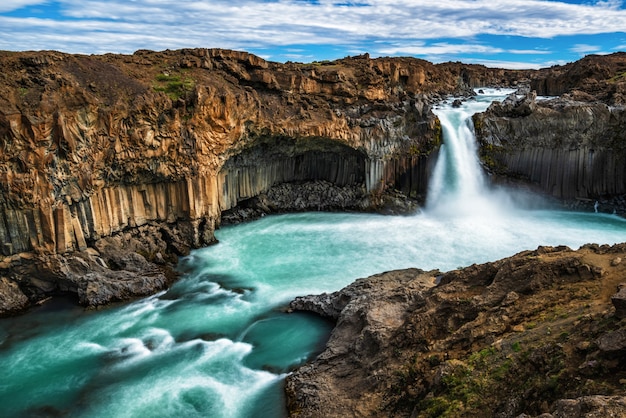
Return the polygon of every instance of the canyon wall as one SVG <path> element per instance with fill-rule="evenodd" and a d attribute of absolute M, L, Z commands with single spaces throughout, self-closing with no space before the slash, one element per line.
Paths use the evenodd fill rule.
<path fill-rule="evenodd" d="M 520 179 L 535 186 L 546 194 L 562 200 L 574 199 L 594 201 L 610 196 L 626 195 L 626 109 L 622 106 L 611 106 L 598 102 L 579 101 L 568 95 L 548 100 L 537 100 L 533 94 L 522 97 L 511 96 L 502 103 L 495 103 L 483 114 L 475 115 L 474 122 L 482 159 L 492 172 L 500 176 Z"/>
<path fill-rule="evenodd" d="M 138 51 L 131 55 L 72 55 L 55 52 L 0 52 L 0 278 L 0 286 L 12 295 L 5 309 L 0 296 L 0 312 L 14 310 L 64 289 L 86 295 L 87 281 L 79 279 L 84 264 L 91 273 L 102 268 L 101 283 L 112 270 L 131 281 L 152 282 L 135 270 L 129 276 L 127 253 L 167 272 L 188 249 L 210 244 L 225 211 L 237 210 L 259 197 L 261 207 L 274 211 L 335 209 L 384 210 L 387 201 L 424 200 L 430 171 L 441 141 L 441 128 L 430 107 L 450 94 L 470 96 L 474 86 L 546 85 L 565 70 L 555 66 L 549 71 L 512 71 L 458 63 L 434 64 L 414 58 L 371 58 L 367 55 L 307 64 L 269 62 L 248 53 L 213 49 L 191 49 L 175 51 Z M 586 99 L 596 96 L 613 107 L 578 112 L 604 128 L 590 129 L 585 151 L 571 156 L 569 145 L 527 146 L 524 135 L 532 135 L 532 119 L 501 116 L 499 123 L 484 122 L 479 133 L 493 151 L 488 160 L 505 175 L 524 176 L 531 181 L 547 178 L 543 188 L 560 197 L 621 193 L 623 173 L 618 155 L 594 141 L 604 141 L 605 132 L 624 131 L 617 107 L 622 99 L 623 82 L 620 73 L 607 80 L 584 81 Z M 570 171 L 574 161 L 588 161 L 593 154 L 594 165 L 581 182 L 588 191 L 573 191 L 568 173 L 555 175 L 554 166 Z M 616 53 L 588 74 L 619 71 L 624 57 Z M 130 284 L 118 295 L 120 299 L 152 291 Z M 564 117 L 556 107 L 551 112 L 535 114 L 543 122 Z M 561 132 L 564 137 L 586 128 L 577 125 Z M 106 298 L 92 297 L 93 301 L 117 298 L 110 287 Z M 554 178 L 568 177 L 564 184 L 555 184 Z M 530 165 L 539 167 L 524 175 Z M 164 287 L 169 279 L 156 281 Z M 319 203 L 328 197 L 332 204 Z M 86 296 L 82 303 L 92 304 Z"/>
<path fill-rule="evenodd" d="M 456 63 L 436 65 L 412 58 L 370 59 L 367 55 L 330 62 L 278 64 L 243 52 L 196 49 L 164 52 L 138 51 L 132 55 L 71 55 L 55 52 L 0 52 L 0 255 L 0 294 L 14 295 L 0 300 L 0 313 L 16 310 L 58 291 L 77 292 L 82 303 L 92 304 L 144 294 L 166 285 L 168 280 L 159 279 L 154 289 L 135 285 L 152 281 L 128 266 L 135 262 L 166 270 L 190 248 L 211 244 L 223 212 L 282 185 L 317 182 L 314 187 L 343 188 L 336 205 L 343 208 L 342 195 L 350 195 L 359 210 L 377 210 L 383 194 L 396 189 L 413 198 L 423 198 L 428 172 L 441 139 L 439 125 L 429 106 L 449 93 L 470 94 L 472 85 L 510 85 L 518 73 Z M 105 297 L 86 297 L 88 284 L 107 282 L 114 271 L 128 281 L 124 291 L 108 286 Z M 80 280 L 81 272 L 100 272 L 99 278 Z"/>

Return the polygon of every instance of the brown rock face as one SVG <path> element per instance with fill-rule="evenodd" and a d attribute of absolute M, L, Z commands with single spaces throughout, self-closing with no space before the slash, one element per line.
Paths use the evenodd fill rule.
<path fill-rule="evenodd" d="M 555 66 L 537 71 L 531 75 L 531 88 L 540 95 L 551 96 L 559 96 L 566 93 L 572 93 L 588 101 L 597 100 L 613 106 L 621 106 L 626 105 L 626 52 L 619 52 L 608 55 L 591 55 L 573 63 L 562 66 Z"/>
<path fill-rule="evenodd" d="M 132 55 L 79 56 L 52 52 L 0 52 L 0 255 L 0 275 L 15 283 L 30 283 L 19 288 L 33 298 L 61 289 L 60 281 L 50 282 L 37 291 L 32 279 L 25 279 L 32 264 L 31 274 L 47 264 L 16 257 L 23 252 L 59 257 L 97 247 L 100 239 L 126 235 L 141 228 L 173 231 L 176 236 L 164 237 L 166 250 L 180 240 L 189 249 L 214 242 L 213 231 L 219 225 L 221 213 L 284 183 L 316 182 L 359 192 L 360 197 L 350 197 L 358 207 L 376 208 L 382 200 L 368 197 L 392 186 L 413 197 L 424 196 L 429 164 L 441 140 L 437 123 L 429 104 L 448 92 L 467 93 L 470 86 L 478 84 L 508 84 L 516 73 L 458 64 L 435 65 L 416 59 L 371 59 L 367 56 L 314 64 L 272 63 L 243 52 L 198 49 L 160 52 L 139 51 Z M 185 252 L 152 251 L 148 237 L 143 244 L 148 261 Z"/>
<path fill-rule="evenodd" d="M 429 176 L 441 139 L 441 129 L 429 106 L 449 93 L 470 94 L 472 86 L 513 85 L 522 79 L 534 83 L 556 77 L 554 72 L 510 71 L 457 63 L 433 64 L 418 59 L 353 57 L 331 62 L 278 64 L 244 53 L 211 48 L 162 52 L 138 51 L 132 55 L 79 56 L 52 52 L 0 52 L 0 255 L 0 276 L 16 283 L 32 283 L 24 278 L 35 259 L 19 256 L 28 253 L 61 257 L 94 248 L 103 237 L 135 235 L 141 227 L 170 232 L 158 238 L 167 243 L 155 252 L 149 238 L 142 238 L 147 261 L 162 259 L 170 263 L 187 249 L 212 243 L 223 211 L 246 209 L 253 203 L 271 211 L 315 209 L 403 210 L 401 194 L 423 201 Z M 575 196 L 622 192 L 622 161 L 597 136 L 620 143 L 623 130 L 622 114 L 611 108 L 579 108 L 576 114 L 579 120 L 559 132 L 588 131 L 576 156 L 557 144 L 537 157 L 536 148 L 522 148 L 515 140 L 494 134 L 508 131 L 531 133 L 535 114 L 543 122 L 564 117 L 557 108 L 539 114 L 540 107 L 507 126 L 495 121 L 484 134 L 518 149 L 509 155 L 500 152 L 493 160 L 513 167 L 502 174 L 524 176 L 528 165 L 540 157 L 542 164 L 525 178 L 531 181 L 548 178 L 544 187 L 557 196 L 571 196 L 574 181 L 583 185 Z M 620 54 L 610 58 L 593 58 L 583 62 L 593 80 L 619 70 Z M 624 84 L 618 73 L 594 91 L 585 80 L 577 97 L 596 97 Z M 569 172 L 552 176 L 593 155 L 592 177 L 569 179 Z M 32 297 L 60 290 L 59 282 L 45 285 L 40 292 L 20 286 L 20 291 Z M 516 158 L 519 149 L 520 169 L 506 158 Z M 312 190 L 321 198 L 302 199 Z M 332 204 L 321 204 L 322 196 L 328 196 Z M 328 193 L 317 191 L 320 186 L 328 185 Z M 554 164 L 560 170 L 545 171 Z"/>
<path fill-rule="evenodd" d="M 611 300 L 616 310 L 616 315 L 620 318 L 626 318 L 626 283 L 621 283 L 618 287 L 618 292 L 612 296 Z M 612 264 L 613 266 L 617 266 L 619 264 Z"/>
<path fill-rule="evenodd" d="M 588 245 L 577 251 L 562 247 L 542 247 L 502 260 L 444 273 L 413 270 L 395 271 L 359 280 L 339 292 L 298 298 L 291 303 L 290 309 L 310 311 L 336 320 L 336 324 L 325 349 L 318 358 L 288 376 L 286 386 L 290 417 L 388 417 L 477 416 L 509 417 L 625 416 L 626 408 L 623 386 L 626 370 L 624 360 L 626 324 L 616 316 L 610 299 L 623 276 L 626 266 L 610 262 L 626 253 L 626 245 L 606 246 Z"/>

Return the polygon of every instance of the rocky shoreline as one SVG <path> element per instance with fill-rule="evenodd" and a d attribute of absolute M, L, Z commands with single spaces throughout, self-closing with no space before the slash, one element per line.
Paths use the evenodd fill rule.
<path fill-rule="evenodd" d="M 611 246 L 586 245 L 576 252 L 564 247 L 543 247 L 494 262 L 446 272 L 411 269 L 385 273 L 359 280 L 336 293 L 296 298 L 289 306 L 289 310 L 312 312 L 335 321 L 336 325 L 324 351 L 314 360 L 287 376 L 286 390 L 290 417 L 428 417 L 441 416 L 548 417 L 617 417 L 626 414 L 625 382 L 626 326 L 626 244 Z"/>
<path fill-rule="evenodd" d="M 168 287 L 179 277 L 175 269 L 179 256 L 188 255 L 190 246 L 182 240 L 180 232 L 174 227 L 155 223 L 96 241 L 92 247 L 64 255 L 35 255 L 28 253 L 23 253 L 4 258 L 0 263 L 0 315 L 4 316 L 22 313 L 35 304 L 43 303 L 51 297 L 62 295 L 75 295 L 78 303 L 88 308 L 95 308 L 113 303 L 151 295 Z"/>
<path fill-rule="evenodd" d="M 368 194 L 362 186 L 354 186 L 340 187 L 319 179 L 318 181 L 295 183 L 285 183 L 272 187 L 268 191 L 241 203 L 236 207 L 222 213 L 222 225 L 233 224 L 250 221 L 272 214 L 311 211 L 337 211 L 374 212 L 391 215 L 413 214 L 419 210 L 419 205 L 417 200 L 409 198 L 399 191 L 387 189 L 383 192 L 375 194 Z"/>
<path fill-rule="evenodd" d="M 623 214 L 625 192 L 623 146 L 626 54 L 589 57 L 566 66 L 534 71 L 502 70 L 458 63 L 435 64 L 411 58 L 371 58 L 365 55 L 324 63 L 272 63 L 247 53 L 215 49 L 188 49 L 176 51 L 139 51 L 131 55 L 82 56 L 53 52 L 0 52 L 0 70 L 5 76 L 0 86 L 0 261 L 0 315 L 18 312 L 59 292 L 71 292 L 88 307 L 156 292 L 172 281 L 177 256 L 215 242 L 214 231 L 223 222 L 241 222 L 271 213 L 307 210 L 348 210 L 411 213 L 422 203 L 441 141 L 441 127 L 430 106 L 451 95 L 469 96 L 479 86 L 528 86 L 541 94 L 564 96 L 549 106 L 524 100 L 486 113 L 475 120 L 484 165 L 497 177 L 518 180 L 574 207 L 605 212 Z M 556 131 L 562 136 L 550 137 L 539 133 Z"/>

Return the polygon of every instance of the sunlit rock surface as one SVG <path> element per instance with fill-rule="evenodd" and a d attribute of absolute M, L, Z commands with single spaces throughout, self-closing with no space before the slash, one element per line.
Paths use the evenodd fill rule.
<path fill-rule="evenodd" d="M 50 293 L 83 287 L 61 285 L 74 280 L 72 274 L 55 271 L 41 288 L 28 276 L 48 267 L 47 257 L 59 258 L 98 247 L 99 240 L 116 235 L 124 240 L 142 235 L 139 254 L 156 268 L 175 261 L 181 249 L 211 244 L 222 213 L 279 185 L 312 181 L 359 191 L 359 207 L 375 211 L 383 200 L 375 197 L 394 188 L 413 198 L 423 197 L 429 166 L 441 141 L 436 119 L 429 106 L 448 93 L 469 94 L 471 85 L 511 83 L 513 72 L 459 64 L 437 65 L 414 59 L 373 59 L 363 56 L 313 64 L 273 63 L 243 52 L 197 49 L 159 52 L 139 51 L 132 55 L 71 55 L 55 52 L 0 52 L 0 254 L 0 271 L 4 281 L 20 284 L 20 288 L 33 302 Z M 161 244 L 155 247 L 146 236 L 136 232 L 143 227 L 154 229 Z M 337 207 L 354 205 L 339 201 Z M 160 279 L 154 289 L 166 285 Z M 116 269 L 105 262 L 101 268 Z M 122 298 L 128 293 L 125 289 L 116 298 Z M 170 251 L 178 240 L 177 251 Z"/>
<path fill-rule="evenodd" d="M 254 198 L 278 197 L 264 206 L 272 211 L 330 209 L 382 210 L 392 213 L 415 208 L 404 197 L 423 201 L 441 138 L 440 126 L 430 107 L 450 94 L 470 96 L 474 87 L 491 86 L 533 85 L 555 77 L 555 73 L 495 69 L 459 63 L 432 64 L 419 59 L 352 57 L 332 62 L 274 64 L 248 53 L 213 49 L 191 49 L 159 52 L 139 51 L 131 55 L 71 55 L 55 52 L 0 52 L 0 255 L 0 275 L 14 284 L 33 301 L 66 288 L 59 283 L 70 279 L 65 276 L 34 291 L 31 275 L 47 264 L 43 257 L 60 257 L 97 248 L 97 242 L 106 237 L 140 237 L 139 254 L 156 267 L 165 268 L 187 249 L 212 243 L 223 212 L 244 209 Z M 310 202 L 288 203 L 287 183 L 296 199 L 312 187 L 328 184 L 333 190 L 334 203 L 326 206 Z M 593 191 L 619 192 L 619 178 L 605 187 L 595 178 L 583 184 Z M 617 104 L 622 81 L 618 76 L 614 90 L 597 88 L 585 94 L 611 97 Z M 139 228 L 153 228 L 161 245 L 155 246 Z M 543 163 L 563 166 L 575 157 L 564 160 L 550 154 Z M 599 158 L 612 158 L 600 148 L 593 148 Z M 597 112 L 589 117 L 602 119 L 607 112 Z M 606 126 L 614 126 L 610 114 Z"/>
<path fill-rule="evenodd" d="M 624 280 L 625 265 L 613 261 L 625 255 L 626 245 L 611 246 L 587 245 L 576 252 L 566 247 L 543 247 L 494 262 L 471 266 L 445 273 L 413 269 L 389 272 L 359 280 L 336 293 L 296 298 L 290 305 L 291 310 L 312 312 L 337 322 L 325 350 L 313 361 L 288 376 L 286 385 L 289 413 L 292 417 L 420 417 L 441 416 L 546 417 L 617 417 L 626 415 L 626 399 L 623 388 L 626 325 L 610 300 Z"/>

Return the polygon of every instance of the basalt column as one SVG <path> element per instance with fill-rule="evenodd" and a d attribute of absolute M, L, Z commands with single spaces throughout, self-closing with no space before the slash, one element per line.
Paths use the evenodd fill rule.
<path fill-rule="evenodd" d="M 336 141 L 320 138 L 301 140 L 286 138 L 267 138 L 258 141 L 227 160 L 220 172 L 218 181 L 221 186 L 220 207 L 222 211 L 234 208 L 241 202 L 269 191 L 273 187 L 285 183 L 302 184 L 320 181 L 326 182 L 338 187 L 360 187 L 365 194 L 365 179 L 366 155 Z"/>

